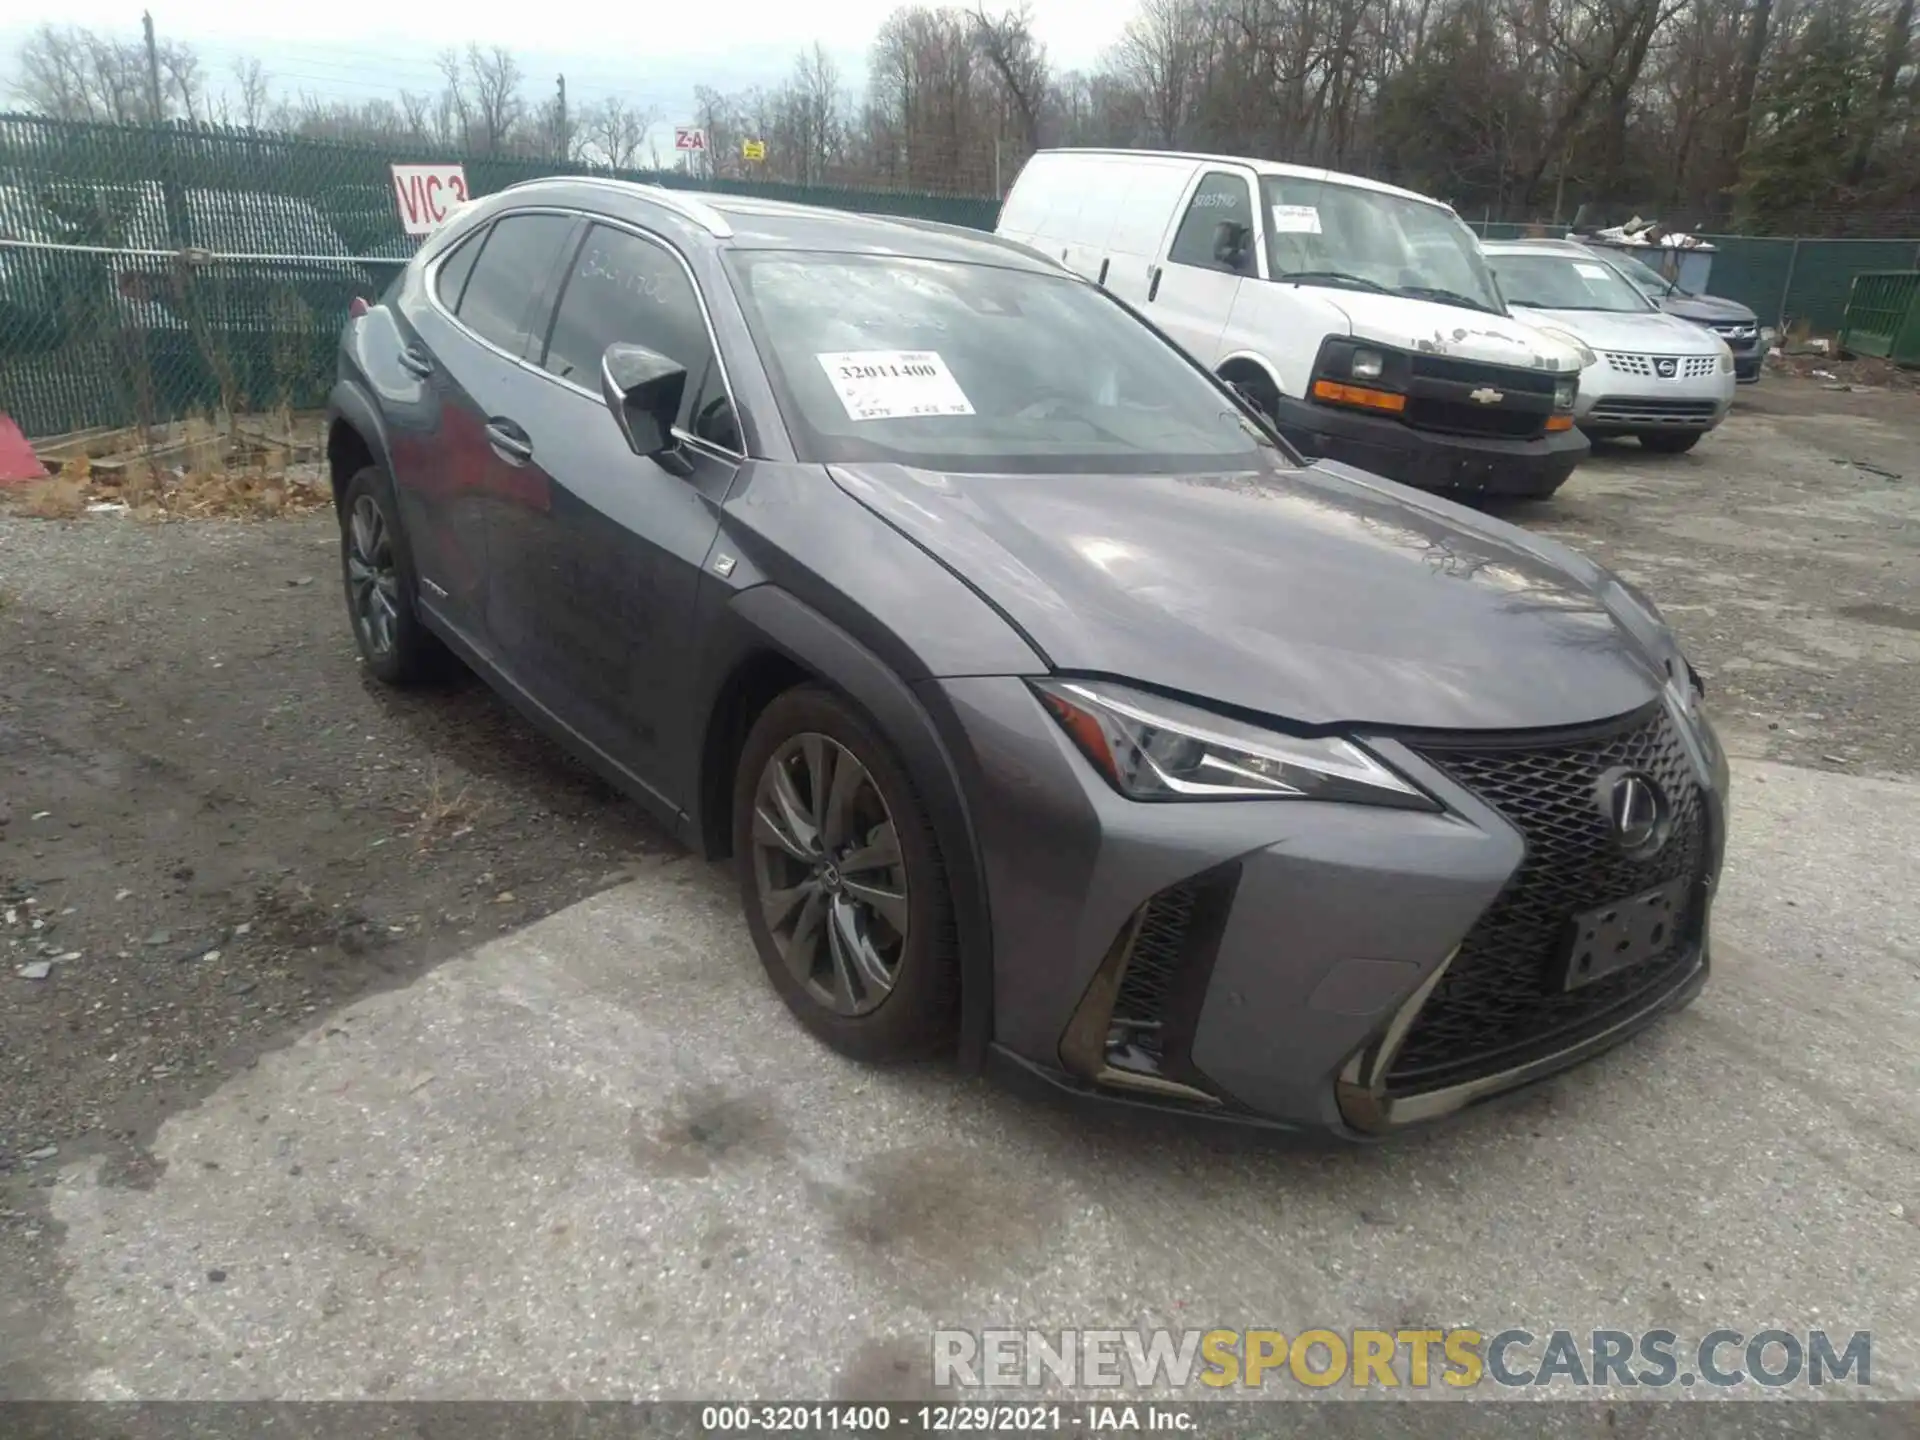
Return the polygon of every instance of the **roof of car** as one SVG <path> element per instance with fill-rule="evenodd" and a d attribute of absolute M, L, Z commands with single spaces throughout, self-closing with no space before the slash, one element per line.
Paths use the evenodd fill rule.
<path fill-rule="evenodd" d="M 1591 255 L 1592 251 L 1585 245 L 1574 241 L 1540 238 L 1522 238 L 1520 239 L 1483 241 L 1482 246 L 1483 253 L 1495 254 L 1554 253 L 1573 256 L 1582 255 Z"/>
<path fill-rule="evenodd" d="M 1049 257 L 1025 245 L 977 229 L 927 220 L 832 209 L 758 197 L 666 187 L 603 177 L 558 176 L 511 186 L 513 193 L 532 199 L 583 187 L 673 211 L 702 228 L 727 248 L 869 253 L 1037 270 L 1061 273 L 1061 267 Z M 609 204 L 607 214 L 619 215 L 621 207 Z"/>
<path fill-rule="evenodd" d="M 1590 253 L 1589 247 L 1583 243 L 1572 239 L 1553 237 L 1518 237 L 1510 239 L 1483 241 L 1482 249 L 1490 253 L 1520 251 L 1554 251 L 1564 253 Z"/>
<path fill-rule="evenodd" d="M 1301 166 L 1251 157 L 1189 152 L 1090 147 L 1063 147 L 1039 151 L 1035 155 L 1099 155 L 1138 160 L 1164 159 L 1245 166 L 1262 175 L 1322 181 L 1394 195 L 1451 210 L 1451 206 L 1433 197 L 1358 175 L 1322 168 Z"/>

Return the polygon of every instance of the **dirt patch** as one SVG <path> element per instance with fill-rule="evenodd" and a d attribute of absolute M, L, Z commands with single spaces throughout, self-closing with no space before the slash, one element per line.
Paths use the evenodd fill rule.
<path fill-rule="evenodd" d="M 106 1150 L 109 1176 L 148 1184 L 147 1140 L 159 1120 L 338 1004 L 587 895 L 644 855 L 674 848 L 642 814 L 530 730 L 469 676 L 420 693 L 394 694 L 363 678 L 344 618 L 332 515 L 270 521 L 148 525 L 105 514 L 59 524 L 0 515 L 0 995 L 0 1247 L 50 1245 L 35 1194 L 40 1178 L 87 1151 Z"/>
<path fill-rule="evenodd" d="M 1767 362 L 1768 373 L 1774 376 L 1808 381 L 1838 390 L 1868 390 L 1883 389 L 1906 392 L 1920 391 L 1920 370 L 1908 369 L 1874 357 L 1845 357 L 1806 353 L 1771 355 Z"/>

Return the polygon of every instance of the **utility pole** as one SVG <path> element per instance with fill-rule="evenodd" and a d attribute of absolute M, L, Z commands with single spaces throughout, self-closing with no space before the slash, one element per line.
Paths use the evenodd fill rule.
<path fill-rule="evenodd" d="M 148 74 L 150 117 L 152 123 L 158 125 L 163 119 L 159 66 L 154 24 L 150 11 L 146 11 L 142 18 Z"/>
<path fill-rule="evenodd" d="M 566 83 L 564 73 L 557 76 L 556 145 L 558 152 L 556 158 L 562 161 L 569 159 L 570 139 L 568 119 Z"/>

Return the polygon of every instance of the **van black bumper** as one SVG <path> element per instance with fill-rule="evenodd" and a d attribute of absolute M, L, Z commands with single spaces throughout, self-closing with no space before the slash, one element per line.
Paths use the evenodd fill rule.
<path fill-rule="evenodd" d="M 1527 440 L 1445 434 L 1419 430 L 1399 422 L 1282 397 L 1275 416 L 1281 433 L 1308 457 L 1332 459 L 1420 489 L 1457 493 L 1542 498 L 1554 493 L 1590 451 L 1589 441 L 1576 429 Z"/>

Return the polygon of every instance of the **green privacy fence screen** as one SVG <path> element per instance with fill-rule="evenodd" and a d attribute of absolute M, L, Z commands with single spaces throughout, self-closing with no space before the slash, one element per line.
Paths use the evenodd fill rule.
<path fill-rule="evenodd" d="M 335 342 L 352 298 L 376 294 L 418 243 L 403 234 L 388 164 L 460 160 L 476 196 L 534 177 L 582 169 L 545 160 L 338 143 L 220 128 L 98 126 L 0 114 L 0 406 L 33 437 L 92 426 L 155 423 L 198 412 L 321 405 L 331 381 Z M 620 171 L 624 178 L 991 228 L 998 207 L 994 199 L 691 178 L 678 172 Z"/>
<path fill-rule="evenodd" d="M 1887 240 L 1755 237 L 1735 235 L 1700 235 L 1714 247 L 1708 289 L 1714 295 L 1744 303 L 1754 310 L 1763 324 L 1781 326 L 1802 321 L 1816 334 L 1835 334 L 1842 328 L 1854 276 L 1866 272 L 1920 268 L 1920 238 Z M 1494 223 L 1473 226 L 1485 239 L 1508 239 L 1553 232 L 1545 227 Z"/>

